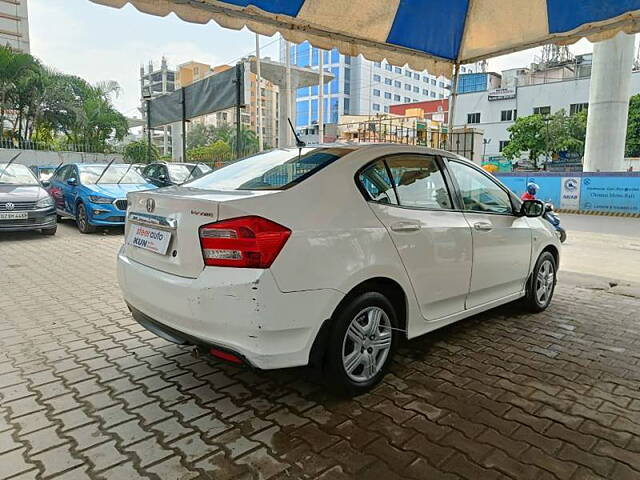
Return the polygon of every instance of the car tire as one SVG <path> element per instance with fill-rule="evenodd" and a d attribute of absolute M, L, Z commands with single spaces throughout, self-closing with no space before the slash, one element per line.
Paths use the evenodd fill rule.
<path fill-rule="evenodd" d="M 96 231 L 96 227 L 89 223 L 88 214 L 86 208 L 82 202 L 80 202 L 77 207 L 76 216 L 76 223 L 78 228 L 81 233 L 86 234 L 92 233 Z"/>
<path fill-rule="evenodd" d="M 527 292 L 524 301 L 525 307 L 530 311 L 537 313 L 546 310 L 552 299 L 557 281 L 557 267 L 555 258 L 550 252 L 546 251 L 540 255 L 537 261 L 527 285 Z"/>
<path fill-rule="evenodd" d="M 54 227 L 43 229 L 41 229 L 41 233 L 44 235 L 55 235 L 57 231 L 57 226 L 54 226 Z"/>
<path fill-rule="evenodd" d="M 397 330 L 399 325 L 395 309 L 387 297 L 378 292 L 366 292 L 353 297 L 334 314 L 325 357 L 325 381 L 330 389 L 339 395 L 354 396 L 365 393 L 381 381 L 393 356 L 398 339 Z"/>

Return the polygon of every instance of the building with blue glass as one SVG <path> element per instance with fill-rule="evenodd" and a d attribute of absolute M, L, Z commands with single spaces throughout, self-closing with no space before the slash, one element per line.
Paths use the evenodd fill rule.
<path fill-rule="evenodd" d="M 386 62 L 372 62 L 360 56 L 356 57 L 344 56 L 334 49 L 330 51 L 322 51 L 324 69 L 334 75 L 334 79 L 324 86 L 324 123 L 338 123 L 342 115 L 371 115 L 388 113 L 391 105 L 447 98 L 450 92 L 451 81 L 444 77 L 436 77 L 425 71 L 419 72 L 406 67 L 394 66 Z M 297 89 L 296 95 L 296 127 L 300 129 L 310 127 L 318 123 L 318 86 Z M 281 40 L 280 47 L 280 62 L 286 62 L 286 45 L 289 44 L 291 64 L 299 67 L 318 68 L 320 51 L 306 42 L 297 45 Z M 471 67 L 464 66 L 466 71 L 471 71 Z"/>

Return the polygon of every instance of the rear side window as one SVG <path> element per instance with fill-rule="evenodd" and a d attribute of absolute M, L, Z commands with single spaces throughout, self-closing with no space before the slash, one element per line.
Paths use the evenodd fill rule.
<path fill-rule="evenodd" d="M 359 174 L 359 180 L 362 187 L 367 193 L 371 200 L 382 203 L 398 204 L 397 198 L 390 177 L 383 161 L 378 161 L 368 167 Z"/>

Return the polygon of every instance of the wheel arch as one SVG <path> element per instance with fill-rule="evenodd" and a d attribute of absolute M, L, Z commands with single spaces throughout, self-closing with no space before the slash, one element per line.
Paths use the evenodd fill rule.
<path fill-rule="evenodd" d="M 327 347 L 331 329 L 336 313 L 350 301 L 358 295 L 368 292 L 377 292 L 382 294 L 389 299 L 395 310 L 400 329 L 404 330 L 406 339 L 408 322 L 407 317 L 408 307 L 408 299 L 407 294 L 402 286 L 397 281 L 387 277 L 380 276 L 365 280 L 354 286 L 342 299 L 334 309 L 330 318 L 324 321 L 315 339 L 310 352 L 309 361 L 309 365 L 315 367 L 321 367 L 324 362 L 324 357 Z"/>

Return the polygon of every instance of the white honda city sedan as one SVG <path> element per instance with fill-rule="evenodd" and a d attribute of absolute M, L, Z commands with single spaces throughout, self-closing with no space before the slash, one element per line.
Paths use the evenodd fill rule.
<path fill-rule="evenodd" d="M 544 205 L 536 201 L 522 202 L 494 177 L 456 154 L 426 148 L 393 144 L 361 145 L 334 145 L 273 150 L 231 164 L 182 186 L 130 193 L 124 244 L 118 254 L 118 278 L 125 299 L 135 319 L 153 333 L 177 343 L 194 345 L 221 359 L 262 369 L 310 365 L 320 368 L 331 387 L 351 395 L 362 393 L 380 381 L 398 343 L 519 298 L 523 306 L 536 312 L 546 309 L 553 296 L 561 246 L 550 224 L 542 218 Z"/>

